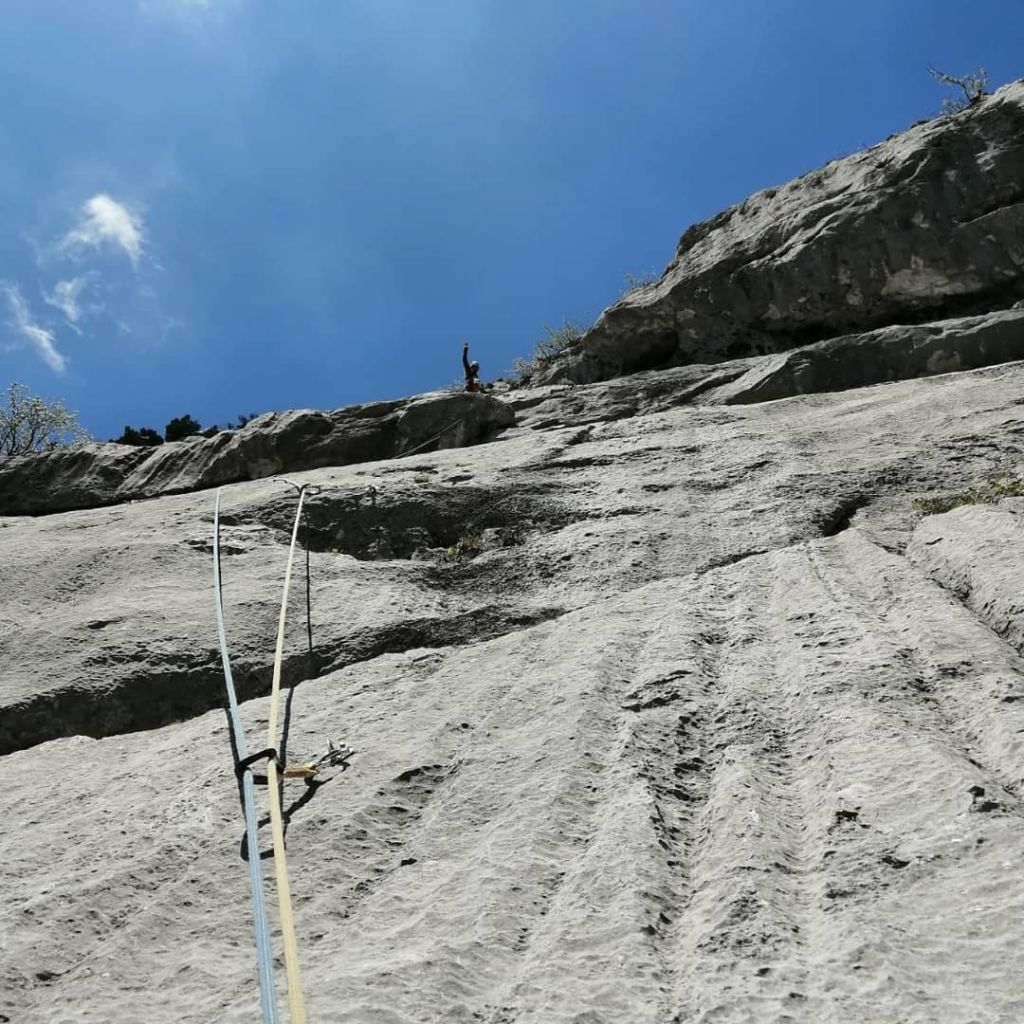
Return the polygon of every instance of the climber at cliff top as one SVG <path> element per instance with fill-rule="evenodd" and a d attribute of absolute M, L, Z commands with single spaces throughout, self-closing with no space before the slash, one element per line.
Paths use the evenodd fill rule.
<path fill-rule="evenodd" d="M 462 358 L 465 375 L 465 392 L 477 392 L 481 390 L 479 378 L 479 363 L 475 361 L 470 362 L 468 358 L 469 343 L 464 341 L 462 354 Z"/>

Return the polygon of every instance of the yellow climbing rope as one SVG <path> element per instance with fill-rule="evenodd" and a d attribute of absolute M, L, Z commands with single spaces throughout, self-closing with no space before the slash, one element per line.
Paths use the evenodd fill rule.
<path fill-rule="evenodd" d="M 292 1024 L 306 1024 L 306 1015 L 302 989 L 286 859 L 278 766 L 272 757 L 267 764 L 267 777 L 275 871 L 278 894 L 280 921 L 284 946 L 285 969 L 291 1020 Z M 288 556 L 280 613 L 273 672 L 267 743 L 268 748 L 276 748 L 281 675 L 287 607 L 293 563 L 305 492 L 304 486 L 299 491 L 299 499 Z"/>
<path fill-rule="evenodd" d="M 240 719 L 225 635 L 220 566 L 220 494 L 218 490 L 214 513 L 214 587 L 218 634 L 223 664 L 233 738 L 236 750 L 236 772 L 242 781 L 244 807 L 260 980 L 261 1010 L 264 1024 L 278 1024 L 269 929 L 264 908 L 257 833 L 258 828 L 253 788 L 256 783 L 267 785 L 281 928 L 284 945 L 285 970 L 292 1024 L 307 1024 L 302 990 L 287 868 L 281 800 L 281 779 L 303 779 L 309 787 L 317 785 L 319 772 L 325 767 L 346 769 L 354 751 L 347 743 L 329 740 L 326 752 L 317 760 L 288 765 L 279 763 L 277 739 L 285 624 L 294 557 L 305 495 L 318 493 L 316 488 L 291 484 L 298 491 L 299 499 L 288 555 L 275 653 L 266 749 L 249 756 Z M 308 553 L 307 549 L 307 632 L 312 666 L 312 641 Z M 266 777 L 254 775 L 252 765 L 264 759 L 268 761 Z"/>

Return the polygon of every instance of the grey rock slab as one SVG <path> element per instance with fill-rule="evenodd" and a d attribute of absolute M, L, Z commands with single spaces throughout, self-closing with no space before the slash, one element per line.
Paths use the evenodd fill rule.
<path fill-rule="evenodd" d="M 331 740 L 350 742 L 357 756 L 315 787 L 287 782 L 288 854 L 311 1020 L 546 1023 L 780 1019 L 976 1021 L 982 1004 L 994 1020 L 1024 1017 L 1020 991 L 1005 967 L 1024 938 L 1023 829 L 1018 792 L 1024 766 L 1024 669 L 1016 642 L 1012 587 L 1023 549 L 1014 504 L 920 519 L 912 499 L 974 487 L 1024 460 L 1024 365 L 1008 365 L 751 405 L 675 405 L 674 395 L 701 382 L 682 373 L 664 393 L 644 375 L 590 388 L 550 388 L 492 443 L 294 473 L 295 482 L 316 484 L 301 537 L 309 547 L 314 655 L 306 651 L 304 554 L 298 563 L 285 648 L 290 700 L 288 760 L 315 759 Z M 211 490 L 38 517 L 0 517 L 0 847 L 5 899 L 0 905 L 0 1013 L 12 1020 L 252 1021 L 258 1002 L 239 808 L 224 712 L 211 594 Z M 227 631 L 251 747 L 266 741 L 271 657 L 295 490 L 265 478 L 224 486 L 222 504 Z"/>
<path fill-rule="evenodd" d="M 263 414 L 236 431 L 224 431 L 210 438 L 196 437 L 151 448 L 133 448 L 116 444 L 92 445 L 0 460 L 0 515 L 46 514 L 203 489 L 234 482 L 319 468 L 387 459 L 429 446 L 456 447 L 481 441 L 514 421 L 514 412 L 499 399 L 486 395 L 448 392 L 413 399 L 356 406 L 330 412 L 303 410 Z"/>
<path fill-rule="evenodd" d="M 840 537 L 799 544 L 708 572 L 648 584 L 523 631 L 455 649 L 389 655 L 327 676 L 297 691 L 288 746 L 298 760 L 319 755 L 330 738 L 344 738 L 358 750 L 348 771 L 329 773 L 312 795 L 301 783 L 287 783 L 289 864 L 310 1019 L 547 1022 L 765 1019 L 805 1012 L 808 1019 L 973 1021 L 981 1004 L 994 1019 L 1016 1019 L 1024 1005 L 1006 966 L 1024 938 L 1023 822 L 1011 784 L 1024 771 L 1024 707 L 1003 703 L 999 679 L 1023 672 L 1019 655 L 909 563 L 851 530 Z M 258 1010 L 245 867 L 237 855 L 241 824 L 223 715 L 214 713 L 142 735 L 58 741 L 4 757 L 0 815 L 19 826 L 0 833 L 5 885 L 0 1012 L 14 1019 L 57 1020 L 83 1012 L 100 1020 L 251 1021 Z M 251 737 L 266 727 L 267 702 L 259 698 L 243 708 Z"/>
<path fill-rule="evenodd" d="M 548 385 L 518 389 L 506 393 L 505 400 L 515 411 L 518 425 L 538 430 L 560 425 L 574 425 L 582 430 L 595 423 L 624 419 L 699 401 L 705 393 L 714 393 L 762 363 L 759 359 L 736 359 L 722 365 L 694 365 L 635 374 L 585 387 L 570 384 Z"/>
<path fill-rule="evenodd" d="M 390 651 L 445 647 L 499 634 L 656 580 L 700 572 L 854 525 L 899 551 L 916 525 L 912 499 L 937 489 L 970 487 L 1021 459 L 1024 407 L 1018 404 L 1024 369 L 1007 367 L 755 406 L 671 408 L 579 429 L 512 427 L 495 444 L 425 453 L 406 459 L 296 473 L 295 480 L 317 485 L 301 535 L 310 553 L 314 659 L 306 651 L 303 562 L 298 567 L 286 650 L 285 681 L 294 682 Z M 210 592 L 212 491 L 38 518 L 0 519 L 0 749 L 6 751 L 68 734 L 104 735 L 165 724 L 219 706 L 220 676 Z M 224 491 L 224 578 L 230 640 L 243 699 L 267 692 L 284 560 L 296 501 L 292 488 L 270 480 L 231 485 Z M 457 556 L 464 538 L 483 549 L 474 558 Z"/>
<path fill-rule="evenodd" d="M 411 400 L 398 416 L 397 425 L 400 441 L 399 454 L 437 442 L 439 448 L 455 448 L 474 443 L 492 432 L 512 425 L 516 419 L 513 409 L 500 399 L 480 393 L 464 394 L 445 393 Z"/>
<path fill-rule="evenodd" d="M 51 510 L 58 511 L 111 503 L 123 480 L 152 455 L 153 449 L 113 445 L 83 444 L 38 455 L 11 457 L 0 460 L 0 515 L 13 516 Z"/>
<path fill-rule="evenodd" d="M 1019 511 L 1011 511 L 1013 503 L 1007 502 L 1008 507 L 983 505 L 963 506 L 943 514 L 925 516 L 915 530 L 907 550 L 908 557 L 959 600 L 963 601 L 981 621 L 1019 650 L 1024 651 L 1024 525 Z M 1024 700 L 1024 690 L 1016 686 L 1008 700 Z"/>
<path fill-rule="evenodd" d="M 0 589 L 6 595 L 0 615 L 0 752 L 61 735 L 100 735 L 145 728 L 192 716 L 222 703 L 222 679 L 212 615 L 212 493 L 21 521 L 0 533 Z M 312 625 L 315 653 L 309 658 L 305 620 L 304 566 L 300 561 L 287 641 L 285 684 L 390 650 L 443 645 L 512 628 L 529 610 L 506 608 L 499 595 L 453 594 L 430 584 L 434 564 L 386 557 L 371 550 L 375 535 L 369 525 L 362 559 L 343 552 L 343 540 L 310 554 L 310 575 L 315 596 Z M 282 581 L 295 502 L 294 491 L 279 483 L 235 488 L 223 500 L 222 560 L 226 615 L 241 699 L 268 691 Z M 365 518 L 387 523 L 389 505 L 400 500 L 389 487 Z M 363 491 L 342 490 L 341 509 Z M 261 520 L 251 512 L 254 503 L 265 510 Z"/>
<path fill-rule="evenodd" d="M 731 404 L 769 401 L 801 394 L 821 393 L 977 368 L 1024 359 L 1024 311 L 1015 310 L 925 324 L 892 326 L 864 334 L 837 338 L 759 360 L 756 365 L 741 376 L 707 392 L 703 400 Z"/>

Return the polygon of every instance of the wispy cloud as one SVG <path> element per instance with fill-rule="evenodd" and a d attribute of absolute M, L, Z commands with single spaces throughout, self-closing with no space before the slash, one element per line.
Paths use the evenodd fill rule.
<path fill-rule="evenodd" d="M 138 9 L 145 14 L 169 16 L 182 21 L 193 21 L 200 15 L 205 16 L 203 20 L 216 15 L 223 15 L 239 7 L 243 0 L 138 0 Z"/>
<path fill-rule="evenodd" d="M 85 311 L 80 301 L 80 296 L 91 280 L 91 275 L 87 274 L 67 280 L 59 280 L 55 285 L 52 293 L 42 292 L 45 303 L 59 310 L 71 325 L 77 327 Z"/>
<path fill-rule="evenodd" d="M 0 290 L 7 300 L 10 316 L 9 325 L 22 339 L 34 347 L 45 362 L 57 373 L 63 373 L 66 369 L 66 358 L 56 349 L 54 333 L 35 322 L 19 287 L 14 282 L 0 282 Z"/>
<path fill-rule="evenodd" d="M 59 216 L 58 207 L 63 207 L 63 233 L 51 234 L 49 243 L 38 242 L 36 235 L 26 235 L 34 250 L 38 284 L 31 288 L 26 281 L 0 277 L 0 348 L 7 342 L 23 348 L 28 343 L 55 372 L 64 373 L 69 361 L 62 351 L 72 332 L 84 340 L 109 341 L 110 331 L 97 332 L 97 317 L 120 327 L 140 343 L 160 344 L 170 331 L 182 325 L 166 311 L 156 286 L 166 278 L 140 204 L 132 199 L 114 199 L 109 192 L 97 192 L 80 202 L 69 223 L 66 206 L 58 199 L 53 204 L 52 220 Z"/>
<path fill-rule="evenodd" d="M 61 240 L 58 247 L 62 254 L 75 255 L 85 248 L 98 250 L 107 245 L 112 245 L 122 250 L 136 267 L 141 257 L 145 239 L 144 225 L 141 216 L 133 213 L 125 206 L 105 194 L 101 193 L 90 197 L 83 205 L 78 223 Z"/>

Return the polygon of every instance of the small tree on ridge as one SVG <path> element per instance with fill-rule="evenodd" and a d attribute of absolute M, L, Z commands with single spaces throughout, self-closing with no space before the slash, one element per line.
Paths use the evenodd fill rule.
<path fill-rule="evenodd" d="M 957 113 L 973 105 L 987 94 L 988 77 L 984 68 L 980 68 L 974 73 L 961 76 L 950 75 L 933 67 L 929 69 L 929 74 L 940 84 L 953 88 L 959 88 L 963 94 L 963 98 L 944 98 L 942 105 L 942 113 L 948 115 Z"/>
<path fill-rule="evenodd" d="M 78 420 L 76 414 L 59 401 L 49 402 L 39 396 L 31 395 L 24 385 L 12 382 L 7 389 L 6 406 L 0 404 L 0 457 L 26 454 L 48 450 L 89 440 L 90 436 Z"/>

